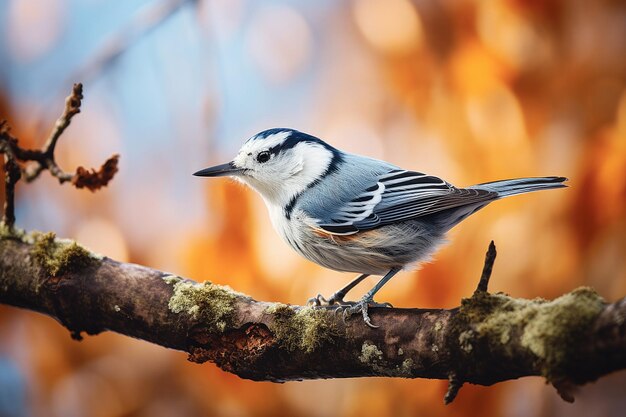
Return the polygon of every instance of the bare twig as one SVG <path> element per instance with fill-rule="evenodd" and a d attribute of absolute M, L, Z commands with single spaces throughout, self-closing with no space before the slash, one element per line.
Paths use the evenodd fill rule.
<path fill-rule="evenodd" d="M 34 159 L 30 159 L 36 161 L 25 169 L 25 180 L 28 182 L 35 180 L 43 170 L 48 169 L 53 176 L 59 179 L 60 183 L 71 181 L 74 175 L 64 172 L 56 163 L 54 153 L 58 140 L 62 134 L 69 125 L 73 117 L 80 112 L 83 96 L 83 87 L 81 83 L 77 83 L 73 85 L 72 92 L 65 100 L 65 107 L 63 113 L 57 120 L 44 146 L 41 157 Z"/>
<path fill-rule="evenodd" d="M 4 167 L 5 173 L 5 201 L 3 219 L 3 223 L 11 229 L 15 223 L 14 204 L 14 189 L 17 182 L 22 176 L 28 183 L 38 177 L 42 171 L 47 170 L 62 183 L 70 181 L 78 188 L 87 188 L 93 191 L 107 185 L 117 171 L 119 156 L 115 155 L 107 160 L 98 171 L 88 170 L 80 166 L 74 174 L 63 171 L 55 161 L 55 151 L 58 140 L 69 125 L 73 117 L 80 112 L 82 97 L 82 84 L 78 83 L 73 86 L 72 92 L 66 99 L 64 111 L 57 121 L 45 143 L 43 150 L 30 150 L 22 148 L 18 145 L 18 140 L 10 134 L 8 124 L 4 121 L 0 121 L 0 153 L 4 154 L 5 163 Z M 24 167 L 20 167 L 18 161 L 31 163 Z"/>
<path fill-rule="evenodd" d="M 5 201 L 2 222 L 10 227 L 15 223 L 15 212 L 14 203 L 15 185 L 20 178 L 21 174 L 19 167 L 15 161 L 14 157 L 11 155 L 11 151 L 8 147 L 4 152 L 5 187 Z"/>
<path fill-rule="evenodd" d="M 451 372 L 448 378 L 449 383 L 448 384 L 448 388 L 446 393 L 444 397 L 444 404 L 448 405 L 448 404 L 452 403 L 457 396 L 464 383 L 457 378 L 456 372 Z"/>
<path fill-rule="evenodd" d="M 489 282 L 492 272 L 493 267 L 497 254 L 496 248 L 494 242 L 495 241 L 491 241 L 486 254 L 485 259 L 483 270 L 478 284 L 474 294 L 481 292 L 486 293 L 488 289 Z"/>
<path fill-rule="evenodd" d="M 62 115 L 57 121 L 44 147 L 45 149 L 44 153 L 49 157 L 53 157 L 57 141 L 61 135 L 69 125 L 73 117 L 80 112 L 83 96 L 83 87 L 81 83 L 73 84 L 72 93 L 66 98 L 64 111 Z"/>

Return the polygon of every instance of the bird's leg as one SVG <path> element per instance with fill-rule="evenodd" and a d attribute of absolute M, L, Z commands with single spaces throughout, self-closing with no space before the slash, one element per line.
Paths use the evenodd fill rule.
<path fill-rule="evenodd" d="M 386 307 L 391 306 L 387 303 L 380 304 L 374 302 L 373 297 L 391 278 L 401 270 L 401 268 L 392 268 L 371 290 L 367 292 L 361 300 L 355 304 L 344 309 L 343 312 L 345 320 L 352 315 L 361 312 L 364 320 L 367 325 L 373 328 L 377 328 L 378 326 L 372 324 L 368 314 L 368 307 Z"/>
<path fill-rule="evenodd" d="M 332 294 L 330 298 L 326 299 L 322 294 L 319 294 L 315 297 L 310 298 L 306 301 L 308 305 L 317 306 L 330 306 L 335 304 L 342 305 L 352 305 L 352 302 L 347 302 L 343 300 L 347 293 L 367 277 L 370 275 L 368 274 L 362 274 L 353 280 L 348 284 L 344 287 Z"/>

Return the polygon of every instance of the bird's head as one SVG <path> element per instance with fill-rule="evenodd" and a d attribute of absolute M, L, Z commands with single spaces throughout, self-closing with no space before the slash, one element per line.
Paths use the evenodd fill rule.
<path fill-rule="evenodd" d="M 206 177 L 229 176 L 250 186 L 256 190 L 270 203 L 283 207 L 288 204 L 292 197 L 304 191 L 310 184 L 321 179 L 336 169 L 342 158 L 341 152 L 316 137 L 292 129 L 282 128 L 266 130 L 255 135 L 245 142 L 233 160 L 227 163 L 198 171 L 193 175 Z"/>

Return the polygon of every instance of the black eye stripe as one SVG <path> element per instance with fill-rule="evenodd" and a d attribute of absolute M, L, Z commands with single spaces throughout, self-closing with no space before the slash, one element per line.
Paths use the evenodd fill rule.
<path fill-rule="evenodd" d="M 269 148 L 268 151 L 269 152 L 273 155 L 277 155 L 281 150 L 281 145 L 276 145 L 276 146 Z"/>

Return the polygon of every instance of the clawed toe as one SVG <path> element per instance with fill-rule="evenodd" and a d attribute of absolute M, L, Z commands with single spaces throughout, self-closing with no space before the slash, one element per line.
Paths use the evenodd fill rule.
<path fill-rule="evenodd" d="M 370 319 L 368 311 L 370 307 L 383 307 L 387 308 L 392 307 L 390 303 L 377 303 L 372 300 L 364 299 L 358 302 L 357 302 L 352 305 L 348 306 L 339 306 L 336 311 L 342 311 L 344 323 L 353 315 L 356 314 L 361 313 L 364 321 L 369 327 L 374 328 L 378 328 L 379 326 L 373 324 Z"/>
<path fill-rule="evenodd" d="M 341 307 L 346 306 L 352 306 L 356 304 L 356 302 L 343 300 L 344 294 L 337 292 L 327 299 L 321 294 L 320 294 L 307 300 L 307 305 L 310 306 L 322 307 L 335 306 Z"/>
<path fill-rule="evenodd" d="M 374 328 L 380 327 L 372 323 L 368 313 L 369 305 L 368 301 L 362 300 L 354 305 L 344 309 L 343 314 L 344 324 L 348 318 L 355 314 L 361 313 L 364 321 L 369 327 Z"/>
<path fill-rule="evenodd" d="M 344 323 L 352 316 L 356 314 L 361 313 L 364 322 L 371 328 L 378 328 L 379 326 L 372 324 L 368 311 L 370 307 L 381 308 L 389 308 L 393 307 L 391 303 L 376 303 L 373 299 L 366 297 L 357 302 L 351 301 L 344 301 L 343 298 L 346 295 L 340 290 L 327 299 L 321 294 L 318 295 L 307 300 L 307 305 L 315 307 L 328 308 L 333 308 L 335 314 L 342 314 Z"/>
<path fill-rule="evenodd" d="M 309 298 L 306 303 L 307 306 L 320 306 L 329 305 L 329 303 L 322 294 L 318 293 L 317 296 Z"/>
<path fill-rule="evenodd" d="M 393 305 L 390 303 L 389 302 L 377 303 L 373 301 L 372 300 L 369 304 L 369 307 L 386 308 L 393 308 Z"/>

